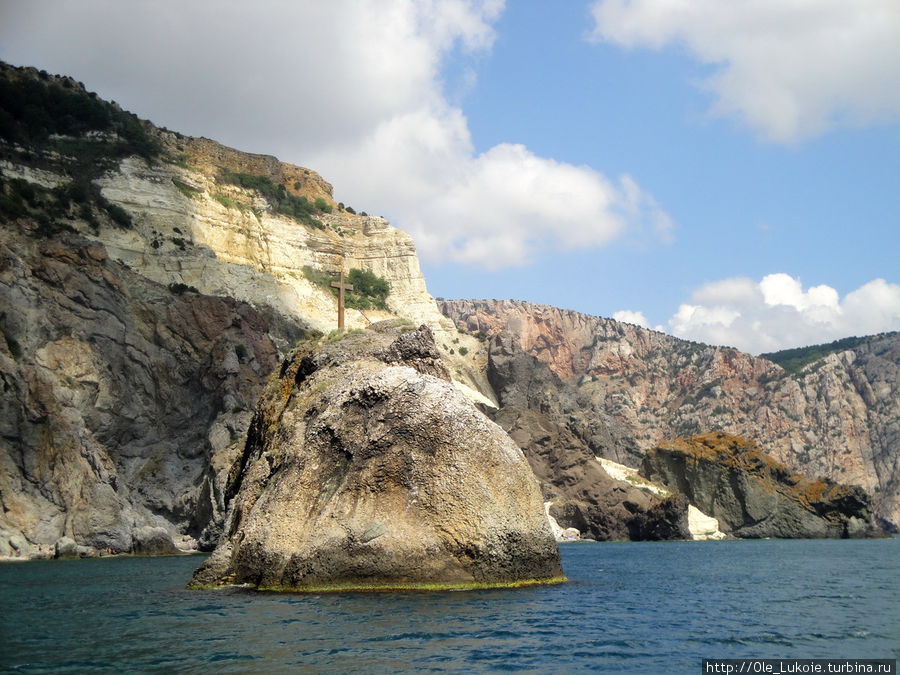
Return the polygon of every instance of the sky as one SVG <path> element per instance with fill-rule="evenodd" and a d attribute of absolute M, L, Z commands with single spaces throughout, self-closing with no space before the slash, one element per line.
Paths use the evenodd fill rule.
<path fill-rule="evenodd" d="M 625 320 L 682 337 L 757 353 L 900 329 L 900 4 L 895 0 L 514 0 L 278 0 L 242 1 L 0 0 L 0 60 L 74 76 L 92 90 L 156 124 L 317 170 L 334 185 L 335 199 L 384 218 L 414 236 L 430 292 L 437 297 L 519 299 Z"/>

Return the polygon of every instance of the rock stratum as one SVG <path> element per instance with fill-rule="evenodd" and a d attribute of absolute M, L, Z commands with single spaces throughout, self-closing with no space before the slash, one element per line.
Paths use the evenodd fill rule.
<path fill-rule="evenodd" d="M 684 495 L 705 513 L 717 519 L 724 532 L 743 538 L 855 538 L 888 536 L 883 530 L 874 526 L 869 497 L 860 487 L 842 485 L 828 479 L 811 479 L 791 471 L 745 439 L 719 432 L 678 439 L 664 443 L 648 452 L 642 461 L 642 474 L 652 481 L 660 483 L 670 490 Z"/>
<path fill-rule="evenodd" d="M 265 390 L 244 454 L 228 488 L 234 494 L 222 542 L 193 578 L 193 587 L 238 583 L 263 589 L 296 590 L 480 587 L 554 582 L 562 579 L 559 554 L 545 515 L 537 483 L 519 447 L 454 388 L 427 326 L 403 334 L 391 321 L 334 342 L 302 347 L 286 360 Z"/>
<path fill-rule="evenodd" d="M 894 528 L 900 523 L 900 333 L 864 337 L 854 347 L 826 355 L 792 374 L 771 361 L 725 347 L 716 347 L 682 340 L 637 326 L 551 307 L 515 301 L 439 301 L 442 312 L 462 330 L 482 338 L 489 353 L 487 368 L 490 375 L 512 349 L 519 350 L 557 377 L 533 391 L 528 374 L 521 372 L 498 385 L 504 400 L 527 400 L 530 410 L 545 410 L 592 454 L 638 468 L 644 453 L 668 439 L 716 430 L 748 438 L 794 471 L 864 488 L 872 497 L 873 510 L 882 524 Z"/>

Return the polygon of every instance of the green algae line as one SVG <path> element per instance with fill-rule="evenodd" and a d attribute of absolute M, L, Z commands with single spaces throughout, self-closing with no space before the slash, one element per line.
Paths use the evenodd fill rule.
<path fill-rule="evenodd" d="M 339 593 L 366 593 L 463 591 L 518 588 L 564 584 L 569 580 L 564 575 L 545 579 L 527 579 L 505 582 L 493 582 L 409 583 L 373 584 L 342 584 L 298 587 L 282 586 L 270 586 L 248 587 L 260 592 L 310 594 Z M 190 590 L 210 590 L 229 587 L 226 585 L 218 585 L 192 584 L 186 587 Z"/>

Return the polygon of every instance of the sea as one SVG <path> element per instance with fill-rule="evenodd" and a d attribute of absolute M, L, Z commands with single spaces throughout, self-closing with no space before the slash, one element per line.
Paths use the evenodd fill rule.
<path fill-rule="evenodd" d="M 751 540 L 709 542 L 577 543 L 560 545 L 568 583 L 557 586 L 475 591 L 316 595 L 261 593 L 237 588 L 190 592 L 184 588 L 203 556 L 111 558 L 0 564 L 0 672 L 392 673 L 397 672 L 700 673 L 703 659 L 768 658 L 897 659 L 900 655 L 900 538 L 877 540 Z"/>

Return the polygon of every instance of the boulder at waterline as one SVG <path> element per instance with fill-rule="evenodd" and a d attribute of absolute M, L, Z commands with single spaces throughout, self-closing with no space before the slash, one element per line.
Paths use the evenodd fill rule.
<path fill-rule="evenodd" d="M 261 399 L 242 458 L 235 467 L 229 485 L 230 502 L 225 533 L 214 553 L 194 575 L 192 587 L 240 583 L 263 589 L 293 590 L 475 587 L 549 583 L 562 580 L 559 552 L 545 517 L 538 485 L 523 455 L 509 437 L 454 388 L 427 326 L 406 334 L 396 321 L 377 324 L 367 330 L 301 346 L 271 379 Z"/>
<path fill-rule="evenodd" d="M 868 495 L 860 487 L 842 485 L 825 478 L 812 479 L 790 470 L 744 438 L 719 432 L 714 432 L 666 442 L 646 454 L 641 473 L 651 480 L 662 483 L 670 490 L 681 493 L 706 514 L 718 520 L 723 531 L 744 538 L 767 538 L 878 537 L 888 535 L 875 525 Z"/>

